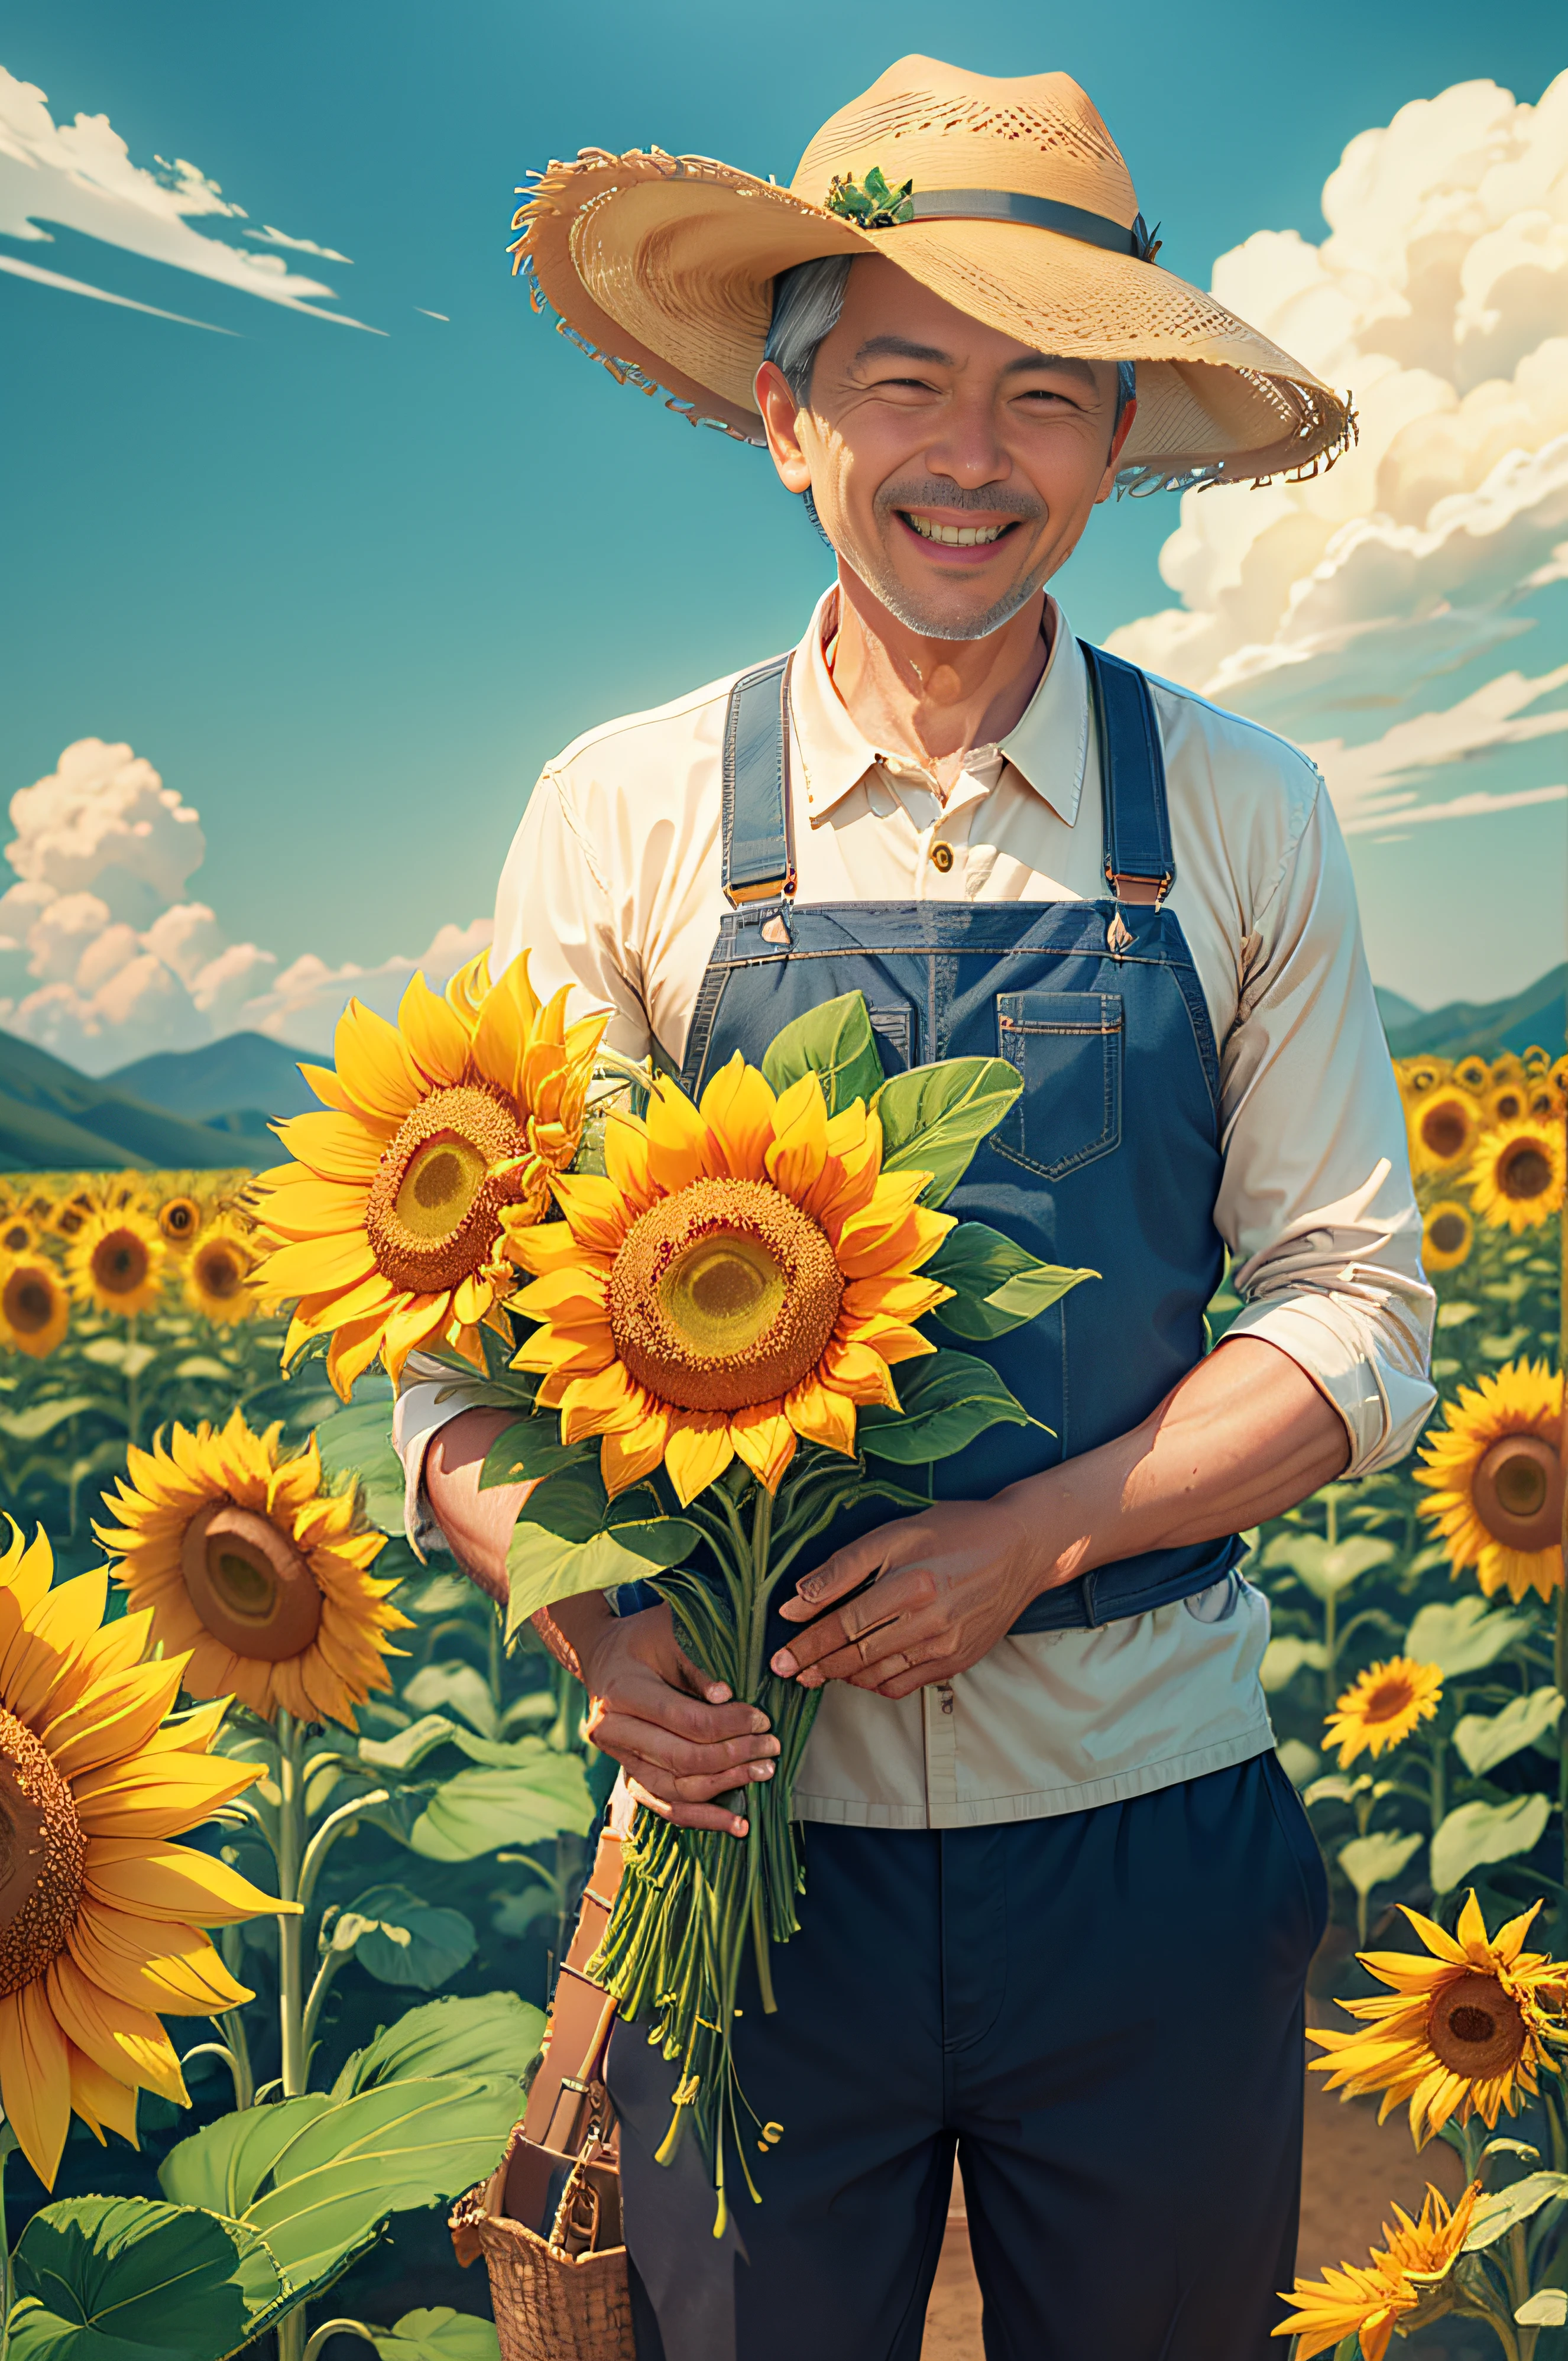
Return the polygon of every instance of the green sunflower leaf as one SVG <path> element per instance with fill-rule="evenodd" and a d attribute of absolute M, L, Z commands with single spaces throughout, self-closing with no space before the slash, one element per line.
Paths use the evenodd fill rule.
<path fill-rule="evenodd" d="M 1493 1663 L 1517 1639 L 1524 1637 L 1531 1628 L 1529 1618 L 1488 1606 L 1484 1598 L 1470 1593 L 1451 1603 L 1434 1602 L 1419 1610 L 1405 1636 L 1404 1652 L 1418 1661 L 1434 1663 L 1446 1679 L 1480 1670 Z"/>
<path fill-rule="evenodd" d="M 409 2009 L 392 2026 L 381 2028 L 368 2044 L 350 2056 L 333 2087 L 332 2097 L 337 2101 L 387 2082 L 449 2074 L 509 2074 L 521 2082 L 539 2048 L 545 2024 L 543 2013 L 510 1992 L 495 1992 L 477 1996 L 444 1997 Z"/>
<path fill-rule="evenodd" d="M 404 1527 L 404 1475 L 391 1440 L 391 1400 L 373 1400 L 337 1410 L 315 1429 L 323 1472 L 331 1478 L 356 1477 L 360 1483 L 366 1514 L 382 1532 L 401 1536 Z"/>
<path fill-rule="evenodd" d="M 14 2257 L 17 2301 L 9 2322 L 9 2361 L 220 2361 L 252 2340 L 258 2325 L 284 2294 L 284 2281 L 263 2237 L 255 2228 L 185 2204 L 132 2197 L 90 2197 L 45 2205 L 23 2228 Z"/>
<path fill-rule="evenodd" d="M 1568 2197 L 1568 2175 L 1551 2171 L 1540 2171 L 1528 2175 L 1502 2190 L 1481 2197 L 1475 2207 L 1464 2252 L 1482 2251 L 1517 2224 L 1530 2218 L 1545 2205 Z"/>
<path fill-rule="evenodd" d="M 955 1290 L 953 1300 L 938 1307 L 934 1315 L 941 1323 L 967 1338 L 984 1340 L 998 1336 L 1036 1317 L 1085 1279 L 1100 1277 L 1095 1271 L 1047 1265 L 998 1232 L 981 1223 L 963 1223 L 949 1233 L 922 1273 Z"/>
<path fill-rule="evenodd" d="M 1479 1777 L 1554 1729 L 1563 1708 L 1563 1697 L 1550 1685 L 1512 1700 L 1500 1713 L 1491 1717 L 1465 1715 L 1453 1730 L 1453 1744 L 1473 1775 Z"/>
<path fill-rule="evenodd" d="M 809 1071 L 818 1074 L 830 1115 L 842 1112 L 858 1099 L 869 1105 L 883 1083 L 883 1072 L 863 994 L 857 990 L 811 1010 L 784 1027 L 765 1051 L 761 1071 L 779 1096 Z"/>
<path fill-rule="evenodd" d="M 997 1422 L 1031 1425 L 1031 1417 L 989 1364 L 970 1356 L 942 1349 L 930 1356 L 899 1365 L 894 1380 L 903 1408 L 897 1413 L 878 1403 L 861 1408 L 859 1416 L 859 1442 L 865 1454 L 905 1465 L 923 1465 L 956 1454 Z"/>
<path fill-rule="evenodd" d="M 481 1489 L 504 1484 L 551 1477 L 562 1471 L 598 1459 L 598 1443 L 594 1438 L 568 1445 L 560 1442 L 556 1416 L 538 1413 L 520 1419 L 504 1430 L 488 1453 L 479 1480 Z"/>
<path fill-rule="evenodd" d="M 916 1068 L 884 1082 L 872 1103 L 883 1127 L 883 1171 L 923 1170 L 932 1175 L 919 1199 L 927 1207 L 939 1206 L 961 1180 L 980 1142 L 997 1126 L 1023 1089 L 1023 1078 L 1010 1062 L 1002 1059 L 969 1057 Z"/>
<path fill-rule="evenodd" d="M 1434 1895 L 1453 1891 L 1476 1867 L 1530 1852 L 1544 1832 L 1552 1807 L 1547 1795 L 1537 1793 L 1519 1796 L 1500 1806 L 1473 1799 L 1447 1814 L 1431 1837 L 1430 1866 Z"/>
<path fill-rule="evenodd" d="M 518 2114 L 518 2087 L 512 2077 L 446 2076 L 389 2081 L 341 2102 L 314 2093 L 221 2119 L 172 2148 L 159 2175 L 167 2194 L 187 2198 L 199 2190 L 225 2199 L 237 2222 L 261 2234 L 286 2283 L 290 2306 L 322 2290 L 372 2243 L 391 2213 L 447 2202 L 493 2170 Z"/>
<path fill-rule="evenodd" d="M 367 1889 L 339 1912 L 323 1939 L 333 1952 L 352 1951 L 361 1966 L 378 1982 L 431 1991 L 466 1966 L 478 1944 L 473 1924 L 462 1912 L 433 1906 L 400 1884 L 382 1884 Z"/>
<path fill-rule="evenodd" d="M 373 2330 L 370 2337 L 382 2361 L 500 2361 L 498 2332 L 490 2320 L 458 2312 L 449 2306 L 416 2310 L 402 2316 L 389 2331 Z"/>

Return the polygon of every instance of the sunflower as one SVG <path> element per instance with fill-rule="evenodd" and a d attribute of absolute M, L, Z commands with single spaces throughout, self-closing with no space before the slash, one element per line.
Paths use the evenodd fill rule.
<path fill-rule="evenodd" d="M 249 1280 L 257 1257 L 251 1234 L 233 1221 L 219 1220 L 203 1230 L 191 1251 L 185 1268 L 184 1293 L 188 1306 L 216 1324 L 232 1324 L 253 1315 L 257 1305 Z"/>
<path fill-rule="evenodd" d="M 1412 1163 L 1417 1172 L 1450 1170 L 1469 1156 L 1482 1130 L 1485 1118 L 1482 1102 L 1453 1082 L 1443 1082 L 1409 1109 L 1409 1135 Z"/>
<path fill-rule="evenodd" d="M 539 1405 L 562 1409 L 564 1439 L 601 1435 L 601 1474 L 612 1497 L 664 1462 L 683 1503 L 718 1478 L 737 1453 L 771 1492 L 803 1439 L 853 1455 L 857 1403 L 897 1404 L 890 1367 L 935 1347 L 910 1324 L 951 1292 L 917 1274 L 953 1222 L 916 1204 L 928 1174 L 883 1174 L 881 1124 L 861 1103 L 829 1119 L 818 1078 L 808 1072 L 781 1096 L 738 1055 L 708 1084 L 698 1108 L 667 1080 L 654 1082 L 645 1122 L 618 1111 L 605 1125 L 606 1177 L 570 1175 L 554 1184 L 565 1220 L 512 1235 L 507 1251 L 535 1278 L 512 1308 L 540 1323 L 513 1365 L 543 1374 Z"/>
<path fill-rule="evenodd" d="M 1565 1152 L 1562 1127 L 1557 1123 L 1540 1123 L 1521 1114 L 1521 1118 L 1486 1130 L 1475 1146 L 1467 1177 L 1476 1209 L 1491 1225 L 1518 1233 L 1537 1225 L 1563 1204 Z"/>
<path fill-rule="evenodd" d="M 1458 1060 L 1453 1070 L 1453 1080 L 1473 1095 L 1484 1093 L 1490 1085 L 1492 1078 L 1491 1070 L 1486 1060 L 1473 1054 Z"/>
<path fill-rule="evenodd" d="M 178 1193 L 163 1199 L 158 1206 L 156 1218 L 159 1231 L 168 1244 L 177 1251 L 190 1246 L 202 1227 L 203 1211 L 200 1202 L 189 1193 Z"/>
<path fill-rule="evenodd" d="M 1455 1572 L 1474 1565 L 1482 1590 L 1489 1595 L 1504 1587 L 1516 1602 L 1531 1587 L 1548 1600 L 1563 1580 L 1561 1433 L 1563 1378 L 1541 1363 L 1511 1362 L 1444 1405 L 1446 1426 L 1429 1434 L 1416 1478 L 1431 1495 L 1419 1503 L 1420 1513 L 1439 1527 Z"/>
<path fill-rule="evenodd" d="M 1449 1069 L 1444 1061 L 1423 1057 L 1395 1060 L 1395 1070 L 1401 1093 L 1408 1103 L 1421 1098 L 1445 1078 Z"/>
<path fill-rule="evenodd" d="M 0 1256 L 15 1258 L 34 1254 L 38 1245 L 38 1235 L 33 1224 L 20 1209 L 12 1208 L 0 1217 Z"/>
<path fill-rule="evenodd" d="M 182 1655 L 142 1664 L 151 1618 L 133 1612 L 104 1627 L 107 1576 L 102 1568 L 51 1588 L 52 1557 L 43 1534 L 26 1546 L 16 1528 L 0 1563 L 0 1827 L 6 1834 L 0 1896 L 0 2104 L 33 2169 L 51 2187 L 73 2109 L 102 2141 L 105 2125 L 134 2141 L 137 2088 L 188 2104 L 177 2056 L 158 2015 L 217 2015 L 250 1999 L 198 1928 L 277 1913 L 280 1905 L 210 1855 L 171 1843 L 252 1784 L 259 1768 L 207 1755 L 225 1707 L 210 1705 L 165 1726 L 185 1675 Z"/>
<path fill-rule="evenodd" d="M 1356 2333 L 1363 2361 L 1384 2361 L 1396 2323 L 1447 2277 L 1464 2244 L 1481 2184 L 1474 2181 L 1453 2208 L 1431 2183 L 1420 2216 L 1414 2220 L 1397 2203 L 1393 2206 L 1397 2226 L 1382 2225 L 1387 2249 L 1372 2249 L 1368 2267 L 1344 2263 L 1337 2271 L 1330 2266 L 1317 2283 L 1299 2278 L 1284 2300 L 1298 2309 L 1271 2334 L 1301 2336 L 1296 2361 L 1309 2361 Z"/>
<path fill-rule="evenodd" d="M 1453 2116 L 1464 2125 L 1475 2112 L 1494 2130 L 1501 2108 L 1513 2114 L 1519 2092 L 1534 2097 L 1541 2070 L 1560 2070 L 1547 2045 L 1568 2041 L 1561 2017 L 1568 1965 L 1523 1949 L 1524 1939 L 1541 1905 L 1539 1901 L 1489 1938 L 1473 1890 L 1460 1913 L 1455 1937 L 1406 1905 L 1398 1905 L 1430 1955 L 1409 1952 L 1362 1953 L 1357 1958 L 1390 1992 L 1337 2004 L 1365 2026 L 1353 2034 L 1309 2026 L 1308 2037 L 1330 2054 L 1309 2062 L 1347 2097 L 1382 2092 L 1379 2123 L 1408 2099 L 1412 2136 L 1419 2148 Z"/>
<path fill-rule="evenodd" d="M 0 1342 L 34 1358 L 47 1358 L 63 1340 L 69 1328 L 70 1298 L 54 1268 L 40 1257 L 28 1257 L 0 1267 Z"/>
<path fill-rule="evenodd" d="M 1364 1750 L 1375 1757 L 1404 1741 L 1422 1721 L 1435 1718 L 1442 1689 L 1440 1667 L 1400 1655 L 1370 1667 L 1337 1698 L 1335 1711 L 1325 1722 L 1325 1743 L 1339 1745 L 1341 1768 L 1345 1768 Z"/>
<path fill-rule="evenodd" d="M 516 1282 L 501 1242 L 548 1210 L 550 1176 L 568 1164 L 577 1146 L 595 1052 L 608 1018 L 602 1013 L 565 1025 L 565 988 L 542 1007 L 529 983 L 526 952 L 491 987 L 483 958 L 455 976 L 443 1000 L 416 974 L 404 995 L 395 1027 L 352 1000 L 335 1032 L 336 1074 L 306 1065 L 302 1071 L 325 1108 L 275 1126 L 296 1161 L 262 1176 L 262 1223 L 270 1251 L 258 1269 L 265 1302 L 298 1301 L 284 1357 L 287 1362 L 315 1334 L 331 1333 L 327 1371 L 343 1398 L 378 1354 L 395 1380 L 414 1346 L 444 1341 L 483 1367 L 477 1329 L 485 1323 L 510 1337 L 499 1307 Z"/>
<path fill-rule="evenodd" d="M 100 1542 L 121 1561 L 117 1576 L 134 1609 L 151 1609 L 153 1636 L 169 1649 L 189 1650 L 188 1688 L 198 1696 L 236 1696 L 269 1719 L 280 1706 L 302 1720 L 333 1719 L 355 1729 L 355 1706 L 390 1686 L 384 1662 L 392 1632 L 411 1626 L 386 1599 L 396 1582 L 376 1580 L 368 1571 L 386 1537 L 363 1526 L 356 1494 L 326 1491 L 315 1437 L 297 1458 L 280 1457 L 280 1425 L 257 1434 L 236 1409 L 220 1432 L 203 1422 L 192 1433 L 176 1423 L 168 1447 L 159 1436 L 152 1452 L 128 1449 L 129 1476 L 106 1502 L 120 1523 L 93 1527 Z"/>
<path fill-rule="evenodd" d="M 1548 1079 L 1561 1106 L 1568 1107 L 1568 1052 L 1555 1060 L 1550 1069 Z"/>
<path fill-rule="evenodd" d="M 1440 1272 L 1458 1268 L 1468 1259 L 1474 1242 L 1474 1222 L 1467 1207 L 1452 1198 L 1436 1201 L 1427 1211 L 1423 1224 L 1422 1256 L 1428 1273 Z"/>
<path fill-rule="evenodd" d="M 67 1276 L 78 1304 L 126 1317 L 158 1307 L 167 1251 L 155 1222 L 133 1203 L 121 1210 L 99 1209 L 89 1214 L 71 1243 L 66 1258 Z"/>

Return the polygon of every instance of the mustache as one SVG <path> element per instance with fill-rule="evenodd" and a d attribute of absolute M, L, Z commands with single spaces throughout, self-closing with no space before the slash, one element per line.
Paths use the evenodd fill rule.
<path fill-rule="evenodd" d="M 924 478 L 908 479 L 879 489 L 873 505 L 879 516 L 900 510 L 932 508 L 1005 515 L 1027 522 L 1040 522 L 1047 514 L 1045 504 L 1036 498 L 1007 484 L 968 489 L 947 478 Z"/>

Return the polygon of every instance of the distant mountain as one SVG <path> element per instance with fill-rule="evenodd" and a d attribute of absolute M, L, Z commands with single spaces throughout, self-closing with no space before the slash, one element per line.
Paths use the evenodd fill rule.
<path fill-rule="evenodd" d="M 1422 1017 L 1426 1013 L 1416 1004 L 1384 987 L 1375 986 L 1375 996 L 1386 1035 L 1391 1035 L 1394 1029 L 1406 1026 Z"/>
<path fill-rule="evenodd" d="M 0 1170 L 149 1169 L 171 1170 L 257 1167 L 276 1160 L 276 1145 L 263 1129 L 190 1121 L 118 1086 L 115 1080 L 92 1080 L 42 1049 L 0 1031 Z"/>
<path fill-rule="evenodd" d="M 1563 1048 L 1568 1021 L 1568 962 L 1564 962 L 1512 998 L 1481 1005 L 1458 1001 L 1430 1013 L 1414 1012 L 1409 1018 L 1396 1018 L 1388 1004 L 1398 996 L 1378 993 L 1389 1049 L 1397 1058 L 1422 1054 L 1452 1058 L 1475 1054 L 1494 1059 L 1507 1049 L 1518 1052 L 1536 1044 L 1557 1055 Z"/>
<path fill-rule="evenodd" d="M 313 1053 L 294 1049 L 247 1030 L 190 1051 L 156 1053 L 117 1070 L 106 1079 L 113 1087 L 177 1115 L 262 1135 L 269 1119 L 299 1114 L 319 1104 L 297 1070 L 302 1060 L 322 1062 Z"/>

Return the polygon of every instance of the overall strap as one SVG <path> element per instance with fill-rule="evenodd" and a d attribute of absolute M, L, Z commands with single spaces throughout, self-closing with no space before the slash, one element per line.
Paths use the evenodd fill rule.
<path fill-rule="evenodd" d="M 1081 643 L 1099 735 L 1103 803 L 1104 874 L 1117 901 L 1161 904 L 1175 878 L 1161 741 L 1151 693 L 1145 675 L 1136 667 L 1086 643 Z"/>
<path fill-rule="evenodd" d="M 729 696 L 722 746 L 722 884 L 730 905 L 793 897 L 795 886 L 788 751 L 788 686 L 792 656 L 784 654 L 739 676 Z"/>

